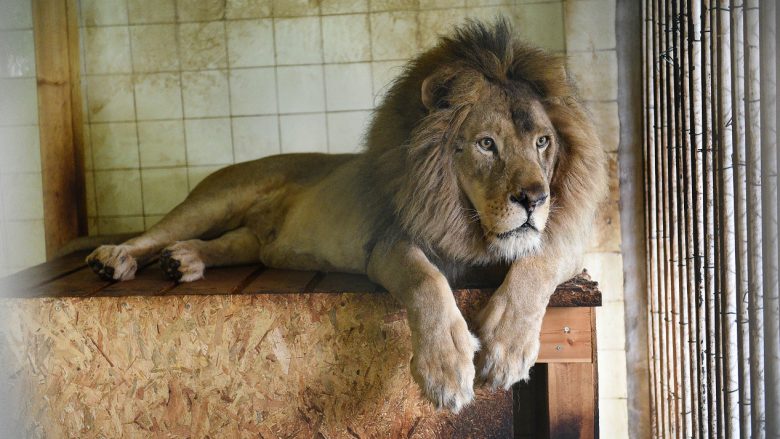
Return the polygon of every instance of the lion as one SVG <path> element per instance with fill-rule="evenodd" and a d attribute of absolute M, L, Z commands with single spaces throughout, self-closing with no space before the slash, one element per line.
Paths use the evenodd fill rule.
<path fill-rule="evenodd" d="M 190 282 L 202 278 L 207 267 L 260 262 L 275 268 L 361 273 L 385 288 L 406 308 L 412 340 L 411 372 L 421 391 L 435 406 L 456 412 L 474 399 L 474 384 L 506 389 L 518 381 L 527 380 L 538 353 L 540 326 L 551 294 L 558 284 L 578 273 L 596 209 L 606 190 L 606 159 L 594 128 L 566 72 L 564 59 L 518 41 L 505 19 L 490 25 L 470 21 L 410 62 L 391 86 L 369 125 L 363 152 L 355 154 L 286 154 L 228 166 L 204 179 L 185 200 L 146 232 L 119 245 L 101 246 L 87 257 L 87 264 L 102 278 L 121 281 L 133 278 L 139 262 L 159 254 L 163 271 L 175 281 Z M 479 316 L 476 335 L 472 334 L 456 304 L 450 284 L 488 267 L 503 267 L 505 277 Z"/>

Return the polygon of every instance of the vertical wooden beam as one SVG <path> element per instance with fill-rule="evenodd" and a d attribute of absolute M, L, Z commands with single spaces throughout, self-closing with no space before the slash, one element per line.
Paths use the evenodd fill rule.
<path fill-rule="evenodd" d="M 77 0 L 33 0 L 33 22 L 37 75 L 37 88 L 43 189 L 44 221 L 47 257 L 52 257 L 58 249 L 70 240 L 86 233 L 86 208 L 83 157 L 83 143 L 79 59 Z"/>

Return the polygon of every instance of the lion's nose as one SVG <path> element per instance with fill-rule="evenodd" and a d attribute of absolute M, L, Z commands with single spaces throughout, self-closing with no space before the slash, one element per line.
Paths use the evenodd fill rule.
<path fill-rule="evenodd" d="M 541 185 L 526 189 L 523 189 L 516 194 L 510 195 L 510 200 L 515 203 L 522 205 L 530 216 L 534 209 L 543 204 L 549 196 Z"/>

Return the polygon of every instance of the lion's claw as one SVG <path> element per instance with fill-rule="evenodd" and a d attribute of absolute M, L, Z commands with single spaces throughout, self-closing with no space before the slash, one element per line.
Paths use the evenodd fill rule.
<path fill-rule="evenodd" d="M 180 282 L 189 282 L 203 278 L 205 268 L 205 264 L 201 259 L 197 248 L 185 240 L 172 245 L 161 252 L 160 261 L 160 265 L 166 276 L 175 281 Z"/>
<path fill-rule="evenodd" d="M 134 278 L 137 267 L 137 262 L 129 253 L 127 247 L 123 246 L 105 245 L 98 248 L 94 251 L 86 258 L 86 262 L 90 269 L 98 275 L 101 279 L 109 281 L 116 280 L 122 281 Z"/>

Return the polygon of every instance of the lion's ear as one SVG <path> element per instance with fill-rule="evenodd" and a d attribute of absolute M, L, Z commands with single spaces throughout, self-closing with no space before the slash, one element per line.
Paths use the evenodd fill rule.
<path fill-rule="evenodd" d="M 451 85 L 456 76 L 456 72 L 454 68 L 443 67 L 434 72 L 423 80 L 421 88 L 421 100 L 425 107 L 430 111 L 438 109 L 449 107 L 448 97 Z"/>

